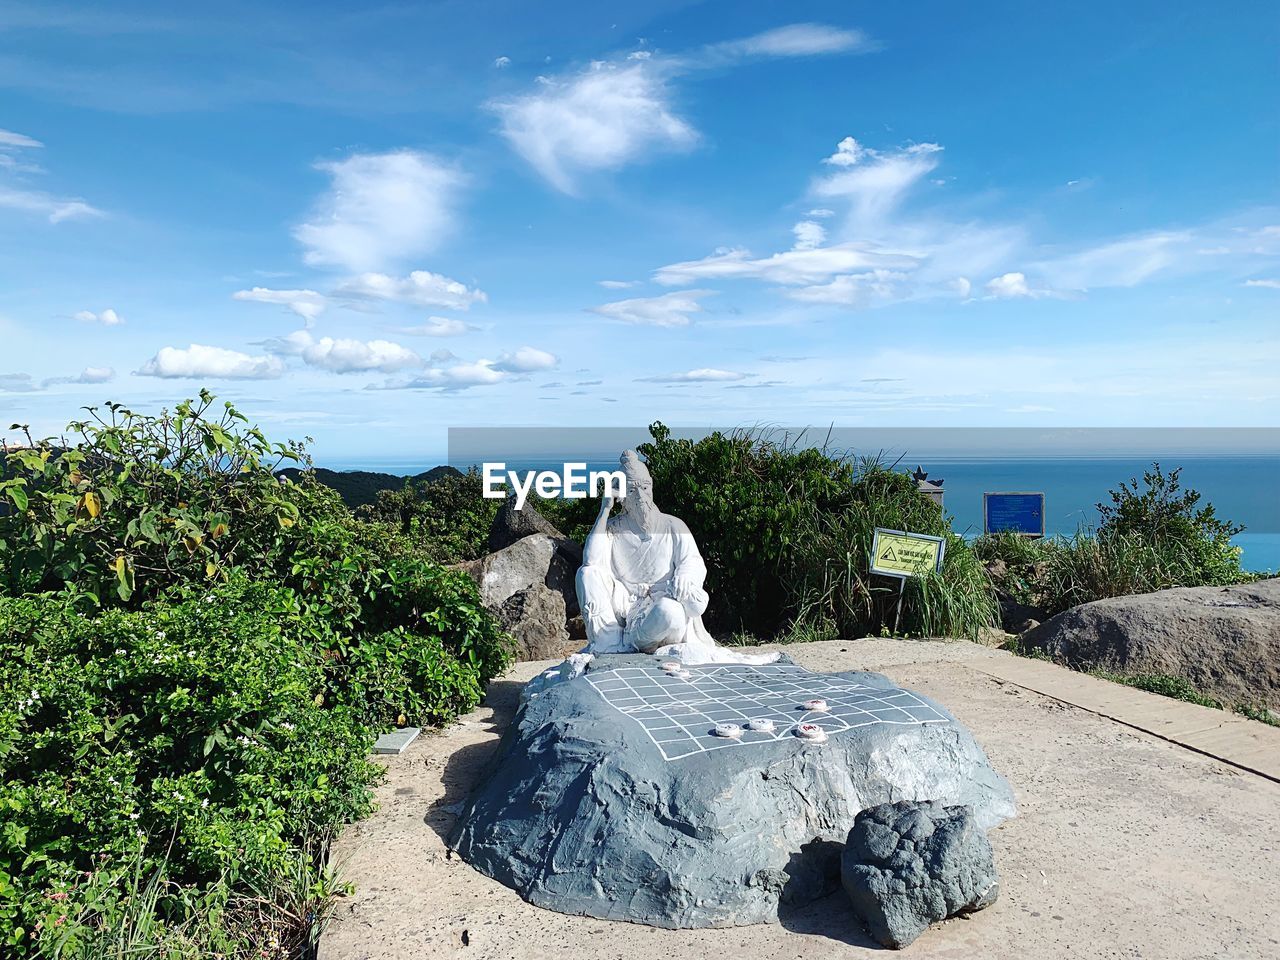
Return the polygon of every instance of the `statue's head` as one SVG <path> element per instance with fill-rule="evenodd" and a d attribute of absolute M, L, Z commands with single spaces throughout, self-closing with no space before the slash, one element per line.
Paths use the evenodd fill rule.
<path fill-rule="evenodd" d="M 643 529 L 660 514 L 653 500 L 653 482 L 647 467 L 634 450 L 627 450 L 621 456 L 620 463 L 627 482 L 627 493 L 622 502 L 622 509 L 638 522 Z"/>

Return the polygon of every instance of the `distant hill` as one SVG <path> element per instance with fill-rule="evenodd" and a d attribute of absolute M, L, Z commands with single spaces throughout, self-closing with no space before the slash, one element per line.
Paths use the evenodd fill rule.
<path fill-rule="evenodd" d="M 371 471 L 335 471 L 323 468 L 314 468 L 315 479 L 337 491 L 348 508 L 354 510 L 359 506 L 375 503 L 379 491 L 402 489 L 406 482 L 433 482 L 443 476 L 462 474 L 452 466 L 442 465 L 412 476 L 403 476 Z M 295 482 L 304 471 L 293 467 L 278 471 L 276 476 L 284 476 Z"/>

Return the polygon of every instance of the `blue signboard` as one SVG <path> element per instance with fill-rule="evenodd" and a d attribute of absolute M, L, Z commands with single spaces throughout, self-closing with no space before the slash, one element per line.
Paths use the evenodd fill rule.
<path fill-rule="evenodd" d="M 1010 532 L 1041 538 L 1045 534 L 1044 494 L 1025 492 L 984 492 L 984 533 Z"/>

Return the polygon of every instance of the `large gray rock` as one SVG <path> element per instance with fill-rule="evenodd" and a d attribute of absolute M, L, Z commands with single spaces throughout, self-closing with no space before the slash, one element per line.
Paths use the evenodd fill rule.
<path fill-rule="evenodd" d="M 842 882 L 855 910 L 877 942 L 896 949 L 909 945 L 932 923 L 979 910 L 995 902 L 999 889 L 991 844 L 969 806 L 948 806 L 938 801 L 901 801 L 872 807 L 858 814 L 842 855 Z"/>
<path fill-rule="evenodd" d="M 1161 674 L 1184 678 L 1199 690 L 1219 698 L 1229 706 L 1244 702 L 1280 710 L 1280 578 L 1227 587 L 1182 588 L 1096 601 L 1073 608 L 1046 621 L 1022 636 L 1022 644 L 1043 650 L 1057 660 L 1078 669 L 1099 669 L 1130 674 Z"/>
<path fill-rule="evenodd" d="M 531 683 L 486 779 L 467 803 L 452 845 L 462 858 L 539 906 L 563 912 L 677 928 L 736 925 L 776 920 L 783 904 L 805 902 L 838 890 L 840 846 L 863 808 L 900 799 L 932 799 L 972 806 L 984 828 L 1014 815 L 1013 795 L 971 736 L 943 707 L 874 673 L 814 674 L 785 660 L 764 666 L 718 664 L 691 668 L 689 680 L 663 674 L 655 657 L 612 654 L 591 660 L 584 674 L 568 680 L 569 663 Z M 764 716 L 776 720 L 775 733 L 746 732 L 738 740 L 711 736 L 714 723 Z M 792 733 L 797 720 L 808 718 L 829 732 L 825 742 L 805 741 Z M 822 696 L 832 708 L 827 714 L 805 713 L 798 704 Z"/>
<path fill-rule="evenodd" d="M 581 646 L 581 641 L 569 633 L 568 622 L 579 613 L 574 580 L 580 561 L 580 546 L 565 538 L 556 539 L 544 534 L 532 534 L 478 560 L 456 565 L 477 583 L 483 604 L 517 641 L 519 660 L 550 659 L 563 656 Z"/>
<path fill-rule="evenodd" d="M 488 542 L 488 550 L 492 553 L 499 551 L 526 537 L 536 534 L 542 534 L 558 541 L 565 541 L 570 551 L 576 550 L 578 564 L 581 564 L 581 547 L 571 542 L 528 501 L 520 511 L 515 508 L 515 498 L 508 496 L 492 522 Z"/>

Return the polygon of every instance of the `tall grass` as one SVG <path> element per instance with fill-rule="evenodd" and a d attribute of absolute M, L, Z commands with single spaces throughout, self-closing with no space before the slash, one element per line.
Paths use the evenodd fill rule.
<path fill-rule="evenodd" d="M 851 636 L 894 630 L 904 635 L 977 638 L 980 631 L 998 621 L 998 607 L 992 584 L 966 542 L 953 534 L 937 506 L 919 494 L 912 481 L 871 457 L 858 461 L 853 501 L 836 513 L 812 509 L 801 522 L 799 535 L 781 573 L 794 609 L 791 631 L 792 636 L 815 632 Z M 947 542 L 942 571 L 902 582 L 870 572 L 872 547 L 876 527 L 906 530 L 944 536 Z"/>
<path fill-rule="evenodd" d="M 1193 553 L 1178 541 L 1157 542 L 1137 533 L 1095 532 L 1083 528 L 1071 536 L 1034 540 L 1007 533 L 986 535 L 973 542 L 973 554 L 989 568 L 994 586 L 1017 602 L 1038 606 L 1050 616 L 1075 606 L 1101 599 L 1151 592 L 1181 586 L 1202 585 Z"/>

